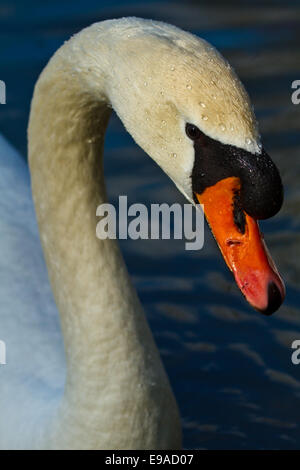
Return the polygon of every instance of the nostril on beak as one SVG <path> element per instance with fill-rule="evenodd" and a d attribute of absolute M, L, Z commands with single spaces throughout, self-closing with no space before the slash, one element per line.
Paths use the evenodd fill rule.
<path fill-rule="evenodd" d="M 268 305 L 266 309 L 260 312 L 266 315 L 270 315 L 274 313 L 281 305 L 283 301 L 284 300 L 280 291 L 276 284 L 272 281 L 268 283 Z"/>

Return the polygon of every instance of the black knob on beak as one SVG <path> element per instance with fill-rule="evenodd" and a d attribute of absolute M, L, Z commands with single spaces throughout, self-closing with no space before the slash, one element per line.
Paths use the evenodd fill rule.
<path fill-rule="evenodd" d="M 240 191 L 241 204 L 246 213 L 256 219 L 266 219 L 275 215 L 281 208 L 283 201 L 283 187 L 279 171 L 271 159 L 263 149 L 261 154 L 255 155 L 242 151 L 240 165 L 241 193 Z"/>
<path fill-rule="evenodd" d="M 236 177 L 240 179 L 241 185 L 239 197 L 240 199 L 240 206 L 247 214 L 255 219 L 266 219 L 275 215 L 281 208 L 283 201 L 283 187 L 279 171 L 267 153 L 263 150 L 259 153 L 254 154 L 241 148 L 226 144 L 223 144 L 207 136 L 199 131 L 201 136 L 194 142 L 195 154 L 195 160 L 192 175 L 192 184 L 194 193 L 201 194 L 207 187 L 212 186 L 221 180 L 230 177 Z"/>

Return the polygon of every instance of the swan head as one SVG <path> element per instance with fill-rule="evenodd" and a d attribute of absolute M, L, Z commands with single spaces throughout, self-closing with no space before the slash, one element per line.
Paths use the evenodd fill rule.
<path fill-rule="evenodd" d="M 261 146 L 257 123 L 248 95 L 233 69 L 223 57 L 207 42 L 171 26 L 160 23 L 145 23 L 145 28 L 137 30 L 133 27 L 119 46 L 111 69 L 117 68 L 122 77 L 122 96 L 120 100 L 119 86 L 112 75 L 110 83 L 110 97 L 113 106 L 136 141 L 162 168 L 191 202 L 203 204 L 205 215 L 227 264 L 234 275 L 239 288 L 252 306 L 265 314 L 273 313 L 282 303 L 285 293 L 284 285 L 262 239 L 256 219 L 264 219 L 275 215 L 282 205 L 283 195 L 282 183 L 277 168 Z"/>

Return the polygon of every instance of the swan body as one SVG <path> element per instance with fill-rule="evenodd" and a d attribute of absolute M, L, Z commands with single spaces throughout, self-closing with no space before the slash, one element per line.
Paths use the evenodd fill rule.
<path fill-rule="evenodd" d="M 194 160 L 193 143 L 185 137 L 185 122 L 193 122 L 212 139 L 241 148 L 253 154 L 260 152 L 258 129 L 248 96 L 233 70 L 215 49 L 203 40 L 170 25 L 134 18 L 97 22 L 73 37 L 58 50 L 42 73 L 35 88 L 28 131 L 32 193 L 46 265 L 43 260 L 33 208 L 27 167 L 4 141 L 0 139 L 0 186 L 6 199 L 0 201 L 1 257 L 1 337 L 7 344 L 7 366 L 0 366 L 0 448 L 101 449 L 177 448 L 181 446 L 181 429 L 178 408 L 141 306 L 131 283 L 116 241 L 96 239 L 96 207 L 107 201 L 101 159 L 105 131 L 112 107 L 135 140 L 164 170 L 188 199 L 193 202 L 191 176 Z"/>

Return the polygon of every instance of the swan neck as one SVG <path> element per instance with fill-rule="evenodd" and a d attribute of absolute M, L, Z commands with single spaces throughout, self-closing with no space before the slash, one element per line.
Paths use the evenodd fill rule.
<path fill-rule="evenodd" d="M 118 246 L 115 240 L 99 240 L 96 236 L 96 208 L 106 200 L 102 157 L 105 131 L 111 111 L 106 90 L 107 73 L 104 67 L 108 62 L 103 48 L 101 57 L 103 68 L 96 68 L 93 60 L 82 48 L 80 34 L 75 45 L 72 39 L 51 60 L 42 74 L 36 86 L 32 103 L 28 133 L 29 143 L 29 160 L 33 196 L 42 244 L 53 293 L 60 315 L 66 355 L 67 373 L 65 389 L 52 432 L 52 446 L 61 448 L 79 442 L 82 449 L 85 445 L 97 448 L 100 435 L 104 448 L 149 447 L 167 445 L 166 442 L 181 442 L 177 407 L 156 347 Z M 170 425 L 162 426 L 165 417 L 169 415 Z M 145 409 L 151 412 L 145 420 Z M 127 417 L 132 415 L 134 419 L 129 422 Z"/>

